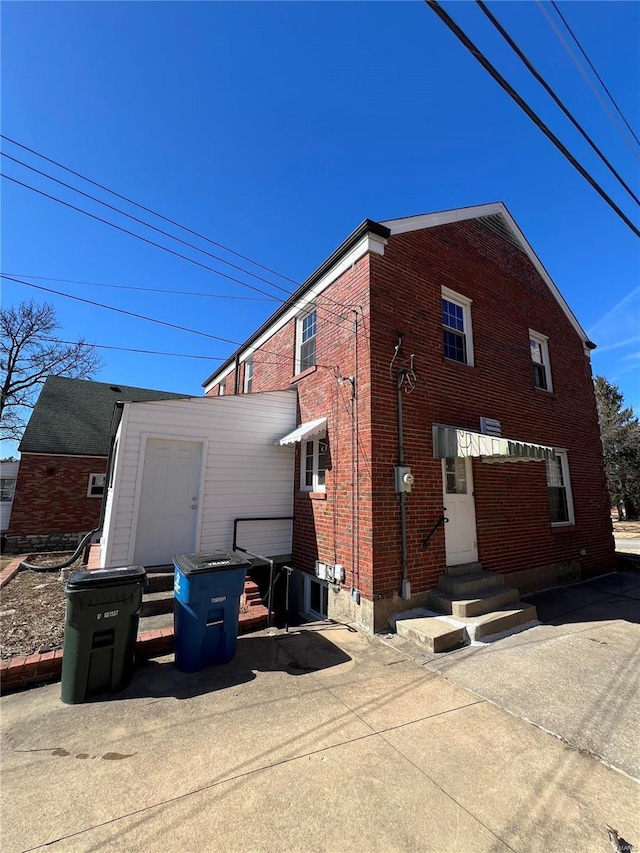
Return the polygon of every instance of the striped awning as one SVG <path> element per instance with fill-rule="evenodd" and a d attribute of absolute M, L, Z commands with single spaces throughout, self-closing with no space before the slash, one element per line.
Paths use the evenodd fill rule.
<path fill-rule="evenodd" d="M 296 443 L 320 434 L 326 432 L 327 418 L 322 417 L 312 421 L 304 423 L 291 432 L 274 442 L 275 446 L 283 446 Z"/>
<path fill-rule="evenodd" d="M 458 428 L 433 424 L 433 452 L 434 458 L 469 457 L 485 457 L 489 459 L 520 460 L 529 460 L 533 459 L 550 460 L 555 458 L 554 448 L 546 446 L 502 437 L 497 437 Z"/>

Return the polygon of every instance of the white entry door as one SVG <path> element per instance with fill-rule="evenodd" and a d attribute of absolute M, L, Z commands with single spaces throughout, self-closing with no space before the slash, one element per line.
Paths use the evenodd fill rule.
<path fill-rule="evenodd" d="M 203 449 L 201 442 L 149 438 L 146 442 L 140 502 L 134 553 L 134 563 L 146 566 L 169 564 L 175 554 L 194 552 L 196 544 L 196 527 Z"/>
<path fill-rule="evenodd" d="M 446 565 L 454 566 L 477 561 L 476 521 L 473 491 L 471 458 L 448 458 L 443 460 L 444 514 L 448 520 L 445 525 Z"/>

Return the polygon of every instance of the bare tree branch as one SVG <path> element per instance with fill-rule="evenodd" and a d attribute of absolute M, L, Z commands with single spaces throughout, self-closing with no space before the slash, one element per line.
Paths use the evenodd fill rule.
<path fill-rule="evenodd" d="M 41 386 L 49 375 L 92 379 L 101 365 L 101 361 L 94 348 L 81 337 L 76 344 L 67 344 L 60 341 L 53 334 L 59 327 L 54 307 L 50 303 L 36 304 L 33 300 L 0 310 L 0 439 L 19 440 L 23 432 L 27 413 L 34 406 Z M 50 340 L 45 344 L 39 339 L 46 335 Z"/>

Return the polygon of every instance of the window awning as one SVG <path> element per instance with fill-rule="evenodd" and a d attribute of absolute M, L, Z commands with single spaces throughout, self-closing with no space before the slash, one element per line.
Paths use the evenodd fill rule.
<path fill-rule="evenodd" d="M 304 423 L 291 432 L 274 442 L 275 446 L 283 446 L 303 441 L 326 431 L 327 417 L 322 417 L 315 420 Z"/>
<path fill-rule="evenodd" d="M 550 447 L 501 437 L 497 437 L 458 428 L 433 424 L 433 452 L 434 458 L 467 457 L 485 457 L 489 459 L 520 460 L 536 459 L 549 460 L 555 458 L 554 448 Z"/>

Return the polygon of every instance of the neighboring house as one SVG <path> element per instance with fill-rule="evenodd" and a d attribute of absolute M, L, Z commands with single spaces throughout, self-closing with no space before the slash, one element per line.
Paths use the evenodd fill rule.
<path fill-rule="evenodd" d="M 524 591 L 591 576 L 614 566 L 614 548 L 590 362 L 592 344 L 504 205 L 499 203 L 381 222 L 366 221 L 204 384 L 206 394 L 215 397 L 297 388 L 298 427 L 278 441 L 296 448 L 296 483 L 294 499 L 293 564 L 300 572 L 300 610 L 312 616 L 351 617 L 372 630 L 381 629 L 391 613 L 426 604 L 444 571 L 480 561 L 484 570 L 505 574 L 510 584 Z"/>
<path fill-rule="evenodd" d="M 110 445 L 110 429 L 114 406 L 118 401 L 139 400 L 158 400 L 178 398 L 179 394 L 126 386 L 52 376 L 46 379 L 19 446 L 21 456 L 11 516 L 6 538 L 6 550 L 16 553 L 51 549 L 60 550 L 76 546 L 81 534 L 95 528 L 99 524 L 107 461 Z"/>
<path fill-rule="evenodd" d="M 6 461 L 0 463 L 0 532 L 3 534 L 7 531 L 11 514 L 17 477 L 20 463 L 18 461 Z"/>

